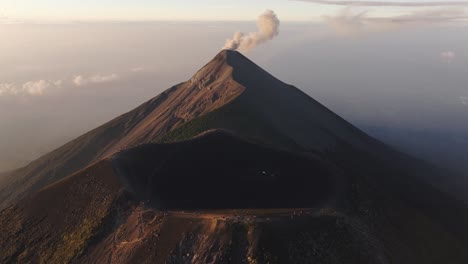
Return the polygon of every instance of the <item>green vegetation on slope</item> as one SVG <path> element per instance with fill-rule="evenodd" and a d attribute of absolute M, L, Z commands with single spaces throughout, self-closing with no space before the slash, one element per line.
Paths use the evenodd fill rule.
<path fill-rule="evenodd" d="M 158 141 L 158 143 L 167 143 L 178 142 L 188 140 L 208 130 L 215 129 L 225 129 L 233 132 L 244 138 L 255 141 L 260 141 L 264 144 L 271 145 L 280 146 L 285 149 L 298 149 L 297 144 L 289 138 L 280 133 L 263 115 L 240 98 L 237 99 L 225 106 L 195 119 L 185 123 L 170 132 Z"/>

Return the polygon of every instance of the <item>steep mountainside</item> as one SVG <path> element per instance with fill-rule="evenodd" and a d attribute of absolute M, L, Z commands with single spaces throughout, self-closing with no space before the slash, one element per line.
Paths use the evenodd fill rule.
<path fill-rule="evenodd" d="M 238 52 L 222 51 L 190 80 L 172 88 L 137 108 L 80 137 L 23 168 L 6 175 L 0 193 L 3 209 L 0 216 L 0 262 L 39 263 L 141 263 L 448 263 L 468 263 L 468 206 L 443 190 L 443 171 L 395 151 L 365 134 L 296 88 L 277 80 Z"/>
<path fill-rule="evenodd" d="M 109 155 L 120 149 L 130 146 L 150 142 L 157 139 L 180 124 L 218 108 L 236 97 L 243 92 L 244 88 L 231 79 L 232 69 L 226 62 L 226 54 L 221 54 L 203 68 L 188 82 L 174 86 L 153 99 L 145 103 L 134 110 L 115 119 L 42 157 L 25 167 L 10 173 L 6 178 L 7 183 L 0 186 L 0 208 L 51 183 L 79 170 L 93 162 Z"/>

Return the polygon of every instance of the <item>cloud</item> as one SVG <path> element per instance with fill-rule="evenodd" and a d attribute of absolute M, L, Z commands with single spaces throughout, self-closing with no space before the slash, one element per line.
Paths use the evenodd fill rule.
<path fill-rule="evenodd" d="M 11 83 L 0 83 L 0 97 L 5 96 L 21 96 L 19 95 L 39 96 L 43 95 L 52 90 L 62 88 L 65 82 L 62 80 L 37 80 L 35 81 L 28 81 L 21 84 Z M 77 86 L 85 86 L 91 84 L 109 83 L 119 79 L 119 75 L 114 73 L 106 75 L 99 75 L 99 74 L 87 77 L 81 75 L 77 75 L 72 78 L 71 83 Z"/>
<path fill-rule="evenodd" d="M 16 85 L 9 83 L 0 83 L 0 96 L 9 95 L 15 95 L 19 93 L 19 91 Z"/>
<path fill-rule="evenodd" d="M 389 6 L 396 7 L 433 7 L 454 6 L 468 6 L 468 1 L 446 1 L 424 2 L 405 2 L 383 1 L 346 1 L 324 0 L 295 0 L 297 1 L 314 3 L 319 4 L 331 5 L 348 6 L 374 7 L 391 7 Z"/>
<path fill-rule="evenodd" d="M 96 75 L 90 78 L 91 83 L 102 83 L 111 82 L 116 80 L 120 78 L 119 77 L 117 74 L 113 73 L 114 74 L 106 75 Z"/>
<path fill-rule="evenodd" d="M 28 94 L 33 95 L 43 95 L 47 88 L 48 88 L 52 85 L 50 82 L 43 80 L 39 80 L 41 81 L 32 81 L 24 83 L 22 87 L 23 91 Z"/>
<path fill-rule="evenodd" d="M 345 36 L 356 36 L 364 34 L 364 29 L 366 21 L 366 16 L 367 12 L 354 13 L 348 8 L 341 11 L 338 15 L 334 16 L 323 16 L 322 18 L 326 23 L 329 26 L 334 30 L 337 34 Z"/>
<path fill-rule="evenodd" d="M 61 87 L 63 83 L 63 80 L 58 80 L 54 82 L 54 85 L 57 87 Z"/>
<path fill-rule="evenodd" d="M 468 105 L 468 97 L 462 96 L 461 95 L 460 99 L 462 103 L 462 104 L 467 105 Z"/>
<path fill-rule="evenodd" d="M 0 24 L 8 24 L 6 25 L 13 24 L 21 24 L 25 22 L 20 20 L 10 18 L 6 16 L 0 16 Z"/>
<path fill-rule="evenodd" d="M 23 95 L 40 96 L 46 93 L 49 89 L 54 88 L 60 88 L 62 84 L 62 80 L 53 81 L 41 80 L 36 81 L 30 81 L 26 82 L 19 86 L 15 84 L 11 83 L 0 83 L 0 96 L 13 95 Z"/>
<path fill-rule="evenodd" d="M 456 56 L 455 52 L 451 51 L 445 51 L 441 53 L 440 52 L 440 57 L 443 62 L 449 64 L 451 64 L 456 58 Z"/>
<path fill-rule="evenodd" d="M 245 52 L 249 52 L 260 44 L 264 43 L 271 40 L 279 35 L 280 22 L 273 10 L 268 10 L 261 15 L 260 15 L 257 21 L 258 32 L 250 32 L 249 34 L 245 34 L 241 32 L 236 32 L 232 39 L 227 40 L 223 49 L 236 50 Z"/>
<path fill-rule="evenodd" d="M 83 76 L 81 75 L 77 75 L 73 77 L 72 81 L 75 85 L 76 86 L 85 86 L 91 84 L 95 84 L 106 83 L 115 81 L 119 79 L 118 75 L 114 73 L 107 75 L 96 75 L 88 77 Z"/>
<path fill-rule="evenodd" d="M 80 75 L 74 77 L 73 78 L 72 82 L 77 86 L 83 86 L 88 84 L 89 83 L 88 79 Z"/>
<path fill-rule="evenodd" d="M 57 80 L 44 80 L 28 81 L 21 84 L 15 83 L 9 83 L 5 82 L 0 84 L 0 97 L 5 96 L 23 95 L 35 96 L 39 96 L 43 95 L 52 90 L 61 88 L 65 85 L 84 86 L 95 84 L 109 83 L 120 79 L 119 75 L 115 73 L 105 75 L 99 74 L 88 76 L 79 75 L 75 75 L 71 80 L 65 81 L 61 79 Z M 141 67 L 131 68 L 131 72 L 137 72 L 145 70 Z"/>
<path fill-rule="evenodd" d="M 352 7 L 347 7 L 334 16 L 322 16 L 323 20 L 337 33 L 340 35 L 345 35 L 358 36 L 368 33 L 379 32 L 417 26 L 445 24 L 462 20 L 468 19 L 468 15 L 462 10 L 456 8 L 435 10 L 425 10 L 415 11 L 407 14 L 389 17 L 370 17 L 368 11 L 353 12 Z"/>

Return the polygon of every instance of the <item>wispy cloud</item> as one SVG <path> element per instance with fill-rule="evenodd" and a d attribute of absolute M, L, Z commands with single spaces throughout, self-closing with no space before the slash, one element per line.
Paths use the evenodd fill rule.
<path fill-rule="evenodd" d="M 145 70 L 144 67 L 133 67 L 135 68 L 131 68 L 130 71 L 133 72 L 141 72 Z"/>
<path fill-rule="evenodd" d="M 90 84 L 94 84 L 107 83 L 115 81 L 119 79 L 119 75 L 112 73 L 113 74 L 104 75 L 96 74 L 98 75 L 88 76 L 88 77 L 80 75 L 77 75 L 73 77 L 72 81 L 75 86 L 85 86 Z"/>
<path fill-rule="evenodd" d="M 389 6 L 398 7 L 432 7 L 455 6 L 468 6 L 468 1 L 445 1 L 423 2 L 418 2 L 414 1 L 410 2 L 405 2 L 383 1 L 346 1 L 324 0 L 294 0 L 297 1 L 308 2 L 312 3 L 329 5 L 350 6 L 375 7 L 391 7 Z"/>
<path fill-rule="evenodd" d="M 355 12 L 351 7 L 347 7 L 334 16 L 322 16 L 323 20 L 340 35 L 345 35 L 358 36 L 368 33 L 385 31 L 399 29 L 407 27 L 429 25 L 436 25 L 447 24 L 463 20 L 468 19 L 468 15 L 462 10 L 455 8 L 432 10 L 419 10 L 407 14 L 389 17 L 373 17 L 369 16 L 369 11 L 363 11 Z"/>

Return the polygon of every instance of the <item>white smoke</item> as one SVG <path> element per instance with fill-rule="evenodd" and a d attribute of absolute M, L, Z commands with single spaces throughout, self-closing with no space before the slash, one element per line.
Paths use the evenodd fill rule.
<path fill-rule="evenodd" d="M 456 55 L 455 52 L 451 51 L 444 51 L 446 52 L 442 52 L 440 55 L 441 60 L 445 63 L 450 64 L 456 59 Z"/>
<path fill-rule="evenodd" d="M 238 50 L 244 52 L 248 52 L 250 51 L 260 44 L 264 43 L 274 38 L 279 35 L 280 21 L 275 13 L 271 10 L 268 10 L 261 15 L 260 15 L 257 21 L 257 25 L 258 31 L 245 34 L 241 32 L 236 32 L 232 39 L 228 39 L 223 49 Z"/>

